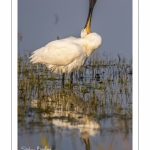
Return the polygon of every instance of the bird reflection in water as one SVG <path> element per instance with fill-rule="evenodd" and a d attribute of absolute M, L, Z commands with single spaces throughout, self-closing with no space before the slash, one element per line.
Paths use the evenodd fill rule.
<path fill-rule="evenodd" d="M 50 113 L 47 111 L 43 111 L 43 113 L 41 115 L 44 121 L 48 122 L 53 125 L 53 126 L 56 131 L 60 131 L 63 133 L 68 133 L 66 132 L 72 133 L 70 132 L 76 131 L 79 135 L 83 140 L 84 141 L 86 150 L 90 150 L 90 139 L 88 138 L 95 136 L 99 133 L 100 127 L 100 123 L 96 119 L 89 115 L 86 115 L 86 114 L 83 107 L 84 107 L 85 103 L 82 99 L 78 97 L 73 93 L 67 95 L 62 96 L 64 92 L 62 89 L 62 93 L 56 93 L 49 97 L 47 101 L 39 100 L 33 99 L 35 100 L 31 100 L 31 108 L 38 108 L 40 102 L 40 108 L 44 110 L 48 109 L 46 108 L 50 108 L 54 109 L 53 114 L 52 112 Z M 78 99 L 78 104 L 72 109 L 70 108 L 74 99 Z M 58 101 L 60 101 L 55 103 L 55 97 Z M 67 103 L 65 103 L 65 107 L 63 101 L 67 101 Z"/>

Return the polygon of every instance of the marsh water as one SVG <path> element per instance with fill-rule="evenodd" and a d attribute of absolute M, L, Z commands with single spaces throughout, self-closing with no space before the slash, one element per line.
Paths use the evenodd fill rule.
<path fill-rule="evenodd" d="M 118 56 L 114 58 L 105 54 L 101 55 L 94 53 L 86 62 L 82 68 L 78 71 L 74 72 L 73 77 L 73 86 L 70 85 L 70 75 L 65 75 L 65 83 L 63 88 L 62 85 L 62 75 L 54 74 L 47 69 L 45 65 L 37 64 L 34 65 L 29 62 L 28 56 L 18 56 L 18 150 L 26 149 L 27 150 L 67 150 L 131 150 L 132 148 L 132 60 L 128 60 L 122 56 Z"/>

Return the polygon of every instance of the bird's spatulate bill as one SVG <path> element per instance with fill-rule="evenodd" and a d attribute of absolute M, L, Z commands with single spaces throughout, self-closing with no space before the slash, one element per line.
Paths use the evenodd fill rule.
<path fill-rule="evenodd" d="M 84 28 L 86 29 L 87 33 L 90 33 L 91 31 L 90 26 L 91 28 L 91 24 L 92 14 L 95 4 L 97 0 L 89 0 L 89 11 L 86 23 Z"/>

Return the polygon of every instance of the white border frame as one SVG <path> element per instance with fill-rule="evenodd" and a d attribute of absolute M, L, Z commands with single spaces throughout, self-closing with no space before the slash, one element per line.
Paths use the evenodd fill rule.
<path fill-rule="evenodd" d="M 1 45 L 0 52 L 0 99 L 1 105 L 0 109 L 1 119 L 0 128 L 1 134 L 0 139 L 1 143 L 0 145 L 0 149 L 11 149 L 11 101 L 12 103 L 11 98 L 11 1 L 0 1 L 0 19 L 1 17 L 0 26 L 0 47 Z"/>
<path fill-rule="evenodd" d="M 12 4 L 12 51 L 11 50 L 12 57 L 12 81 L 11 92 L 12 98 L 11 102 L 12 106 L 12 121 L 11 132 L 12 134 L 11 139 L 12 149 L 14 150 L 18 149 L 18 144 L 17 146 L 18 141 L 17 136 L 17 126 L 17 78 L 17 44 L 18 22 L 17 17 L 18 19 L 18 8 L 18 4 L 17 0 L 11 0 Z M 133 44 L 132 55 L 133 53 L 133 150 L 137 150 L 138 148 L 138 142 L 139 137 L 138 130 L 138 106 L 139 108 L 138 94 L 139 90 L 138 89 L 138 82 L 137 82 L 139 78 L 138 77 L 138 56 L 139 58 L 138 51 L 138 40 L 139 42 L 138 35 L 138 3 L 140 3 L 136 0 L 132 0 L 133 8 L 132 6 L 133 12 L 132 10 L 133 14 L 132 13 L 133 19 L 132 30 L 133 36 L 132 40 Z M 4 145 L 8 145 L 8 138 L 10 137 L 7 133 L 6 136 L 2 141 Z M 7 130 L 10 134 L 10 119 L 7 123 L 9 125 L 4 129 Z M 0 64 L 4 65 L 6 60 L 6 57 L 4 57 L 3 56 L 2 61 Z M 7 57 L 9 52 L 7 50 L 10 48 L 6 48 L 7 44 L 4 45 L 4 46 L 6 50 L 6 55 Z M 6 100 L 7 102 L 7 106 L 9 101 L 10 104 L 10 101 L 8 99 L 3 97 L 2 101 L 3 100 Z M 0 6 L 4 8 L 0 10 L 3 12 L 0 13 L 0 14 L 4 15 L 4 12 L 6 11 L 2 11 L 5 7 L 3 7 L 3 5 Z M 6 7 L 9 7 L 8 6 L 8 2 L 6 0 L 5 4 L 7 2 Z M 1 114 L 4 114 L 4 110 L 3 109 Z M 11 15 L 10 10 L 7 13 Z M 6 149 L 10 149 L 6 146 L 5 147 Z M 6 90 L 8 87 L 8 85 L 6 85 Z M 9 75 L 10 73 L 10 69 L 8 73 Z M 11 24 L 7 23 L 8 26 Z M 8 62 L 10 65 L 11 63 L 9 63 L 11 59 Z M 6 31 L 4 31 L 5 33 L 3 34 L 6 34 Z M 3 77 L 0 78 L 3 80 Z M 148 9 L 150 8 L 146 8 L 144 9 Z M 4 127 L 6 126 L 4 123 Z M 5 23 L 4 26 L 6 26 Z M 6 95 L 8 94 L 6 93 L 5 93 Z M 145 138 L 144 136 L 143 140 Z M 149 6 L 148 4 L 147 7 Z"/>
<path fill-rule="evenodd" d="M 150 53 L 149 55 L 150 49 L 150 6 L 150 1 L 143 0 L 139 0 L 139 73 L 140 71 L 139 78 L 139 92 L 140 90 L 139 97 L 139 140 L 139 149 L 144 150 L 150 149 L 149 141 L 150 137 L 150 120 L 150 96 L 150 72 Z M 136 104 L 136 99 L 135 102 Z"/>
<path fill-rule="evenodd" d="M 17 97 L 18 99 L 17 94 L 17 67 L 18 51 L 18 43 L 17 45 L 18 41 L 17 37 L 18 35 L 18 1 L 16 0 L 11 0 L 12 2 L 12 148 L 13 150 L 17 150 L 18 148 L 18 137 L 17 139 L 18 133 L 18 122 L 17 117 L 18 119 L 17 114 Z"/>
<path fill-rule="evenodd" d="M 139 91 L 138 90 L 138 59 L 139 52 L 137 51 L 139 50 L 138 47 L 138 39 L 139 41 L 138 36 L 139 36 L 138 33 L 138 10 L 139 4 L 138 0 L 132 0 L 132 52 L 133 56 L 132 54 L 133 66 L 133 106 L 132 104 L 133 110 L 133 123 L 132 128 L 133 134 L 132 138 L 133 142 L 133 150 L 138 150 L 139 145 L 138 144 L 138 135 L 139 137 L 138 130 L 139 129 L 138 122 L 138 115 L 139 117 L 138 109 L 139 105 L 138 94 Z"/>

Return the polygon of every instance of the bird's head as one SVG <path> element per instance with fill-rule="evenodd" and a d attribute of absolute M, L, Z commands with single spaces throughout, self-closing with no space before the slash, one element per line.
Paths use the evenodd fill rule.
<path fill-rule="evenodd" d="M 85 30 L 87 29 L 82 29 L 81 31 L 81 35 L 80 35 L 82 39 L 84 37 L 89 33 Z"/>
<path fill-rule="evenodd" d="M 90 56 L 92 52 L 98 48 L 101 44 L 102 43 L 102 39 L 101 36 L 96 33 L 91 33 L 91 24 L 92 14 L 95 4 L 97 0 L 89 0 L 89 10 L 87 20 L 84 28 L 81 32 L 81 38 L 83 38 L 84 44 L 83 44 L 85 48 L 85 50 L 87 54 L 87 56 Z"/>

